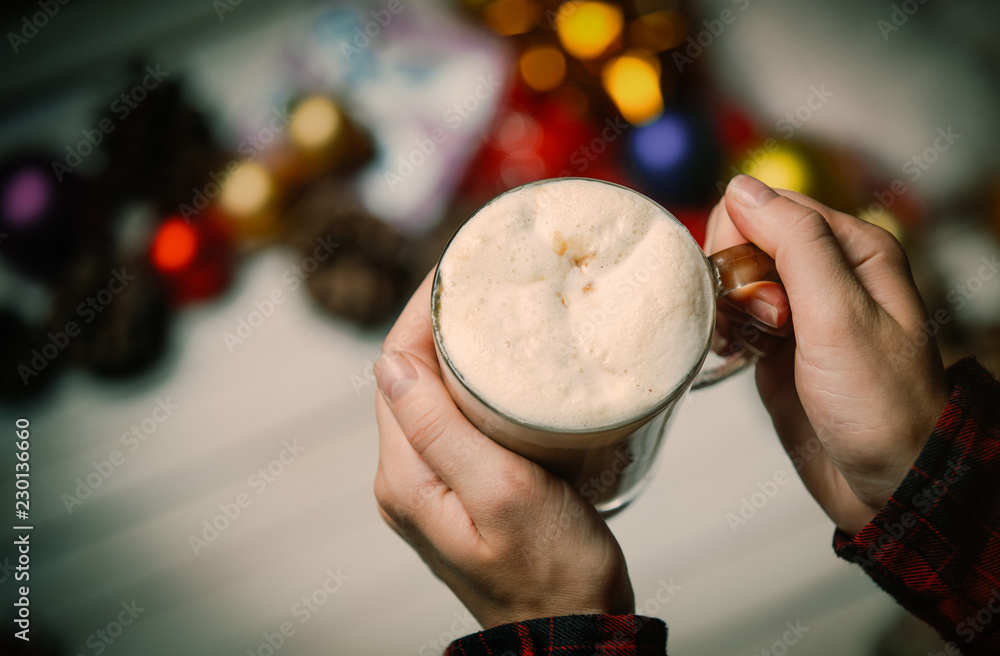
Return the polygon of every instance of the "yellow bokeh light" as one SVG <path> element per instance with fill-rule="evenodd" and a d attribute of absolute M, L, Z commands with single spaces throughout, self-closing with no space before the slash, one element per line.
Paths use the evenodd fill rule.
<path fill-rule="evenodd" d="M 558 87 L 566 76 L 566 62 L 560 50 L 554 46 L 542 45 L 528 48 L 522 55 L 520 61 L 520 72 L 527 85 L 537 91 L 547 91 Z"/>
<path fill-rule="evenodd" d="M 485 23 L 497 33 L 503 36 L 511 36 L 526 33 L 534 27 L 534 9 L 529 0 L 493 0 L 483 10 L 482 16 Z"/>
<path fill-rule="evenodd" d="M 556 30 L 561 43 L 568 53 L 577 58 L 585 60 L 599 57 L 621 36 L 624 18 L 621 8 L 602 2 L 569 0 L 561 5 L 556 17 Z"/>
<path fill-rule="evenodd" d="M 812 182 L 808 162 L 798 151 L 780 145 L 776 150 L 768 153 L 766 157 L 757 162 L 752 175 L 772 187 L 796 191 L 807 195 L 811 192 Z"/>
<path fill-rule="evenodd" d="M 602 81 L 605 89 L 625 119 L 634 125 L 648 122 L 658 117 L 663 112 L 663 98 L 660 85 L 660 68 L 658 60 L 648 52 L 640 51 L 630 51 L 608 62 L 602 72 Z"/>
<path fill-rule="evenodd" d="M 294 111 L 289 128 L 292 139 L 299 146 L 307 150 L 317 150 L 328 146 L 334 142 L 342 127 L 343 121 L 340 111 L 336 104 L 328 98 L 323 96 L 313 96 L 305 99 L 298 105 Z"/>
<path fill-rule="evenodd" d="M 270 175 L 264 167 L 254 162 L 243 162 L 238 167 L 222 191 L 220 198 L 220 204 L 227 213 L 235 217 L 251 217 L 258 214 L 267 208 L 273 193 L 273 183 Z"/>

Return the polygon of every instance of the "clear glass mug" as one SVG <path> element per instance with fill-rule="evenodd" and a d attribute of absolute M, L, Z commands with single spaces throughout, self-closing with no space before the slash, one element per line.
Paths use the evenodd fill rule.
<path fill-rule="evenodd" d="M 754 283 L 779 282 L 774 261 L 756 246 L 746 243 L 700 258 L 715 295 L 708 304 L 713 315 L 699 347 L 701 352 L 696 364 L 664 398 L 635 416 L 608 426 L 575 430 L 528 423 L 505 413 L 480 396 L 467 382 L 450 358 L 440 330 L 439 315 L 441 300 L 441 264 L 449 254 L 447 245 L 439 260 L 432 291 L 431 312 L 434 341 L 443 380 L 457 406 L 476 428 L 506 448 L 535 462 L 571 484 L 606 517 L 616 513 L 637 497 L 647 482 L 660 445 L 676 409 L 689 389 L 700 389 L 725 379 L 755 362 L 756 356 L 738 342 L 733 344 L 730 353 L 708 368 L 703 368 L 711 350 L 717 301 L 736 290 Z M 665 219 L 680 223 L 671 213 L 636 191 L 608 182 L 583 178 L 574 178 L 597 184 L 611 185 L 643 198 L 661 211 Z M 533 185 L 551 184 L 567 178 L 534 182 L 510 190 L 490 201 L 465 220 L 463 227 L 498 198 Z M 749 334 L 760 335 L 756 328 Z"/>

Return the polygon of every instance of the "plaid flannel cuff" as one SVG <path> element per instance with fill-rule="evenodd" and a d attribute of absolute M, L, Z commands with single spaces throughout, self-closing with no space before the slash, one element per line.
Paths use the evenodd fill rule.
<path fill-rule="evenodd" d="M 667 627 L 660 619 L 634 615 L 570 615 L 529 620 L 495 627 L 454 641 L 446 651 L 446 656 L 532 656 L 555 653 L 571 656 L 597 656 L 626 654 L 640 656 L 664 656 L 666 648 Z"/>
<path fill-rule="evenodd" d="M 967 357 L 948 370 L 952 394 L 918 460 L 891 499 L 870 524 L 852 538 L 837 530 L 833 543 L 838 556 L 861 566 L 878 584 L 915 615 L 927 621 L 968 653 L 994 653 L 975 650 L 1000 639 L 1000 630 L 975 624 L 975 631 L 964 620 L 977 617 L 1000 596 L 1000 428 L 1000 384 L 975 360 Z"/>

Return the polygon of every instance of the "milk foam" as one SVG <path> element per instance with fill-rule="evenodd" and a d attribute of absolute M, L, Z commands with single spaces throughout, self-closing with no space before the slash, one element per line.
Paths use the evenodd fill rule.
<path fill-rule="evenodd" d="M 439 330 L 447 355 L 470 389 L 507 415 L 535 425 L 563 429 L 599 428 L 636 416 L 667 397 L 700 360 L 713 320 L 714 296 L 700 250 L 687 231 L 647 199 L 619 187 L 592 181 L 566 179 L 528 186 L 495 199 L 462 227 L 451 242 L 440 266 Z"/>

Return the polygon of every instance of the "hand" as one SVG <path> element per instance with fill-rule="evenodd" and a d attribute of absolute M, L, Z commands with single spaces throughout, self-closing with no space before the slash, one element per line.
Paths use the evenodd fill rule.
<path fill-rule="evenodd" d="M 785 449 L 789 452 L 806 487 L 840 529 L 852 536 L 869 523 L 890 498 L 916 460 L 948 399 L 944 370 L 934 338 L 927 339 L 922 329 L 928 318 L 900 244 L 887 231 L 792 192 L 776 192 L 753 178 L 737 175 L 710 216 L 706 244 L 709 253 L 749 240 L 775 258 L 791 309 L 794 336 L 757 364 L 757 386 Z M 761 319 L 785 316 L 785 309 L 765 294 L 746 309 Z"/>
<path fill-rule="evenodd" d="M 448 585 L 485 628 L 521 620 L 568 614 L 633 613 L 634 596 L 621 549 L 598 512 L 571 486 L 534 463 L 499 446 L 475 428 L 456 407 L 441 380 L 430 324 L 430 291 L 433 272 L 423 282 L 388 335 L 374 369 L 380 391 L 376 399 L 380 456 L 374 491 L 383 519 L 416 550 L 436 575 Z"/>

